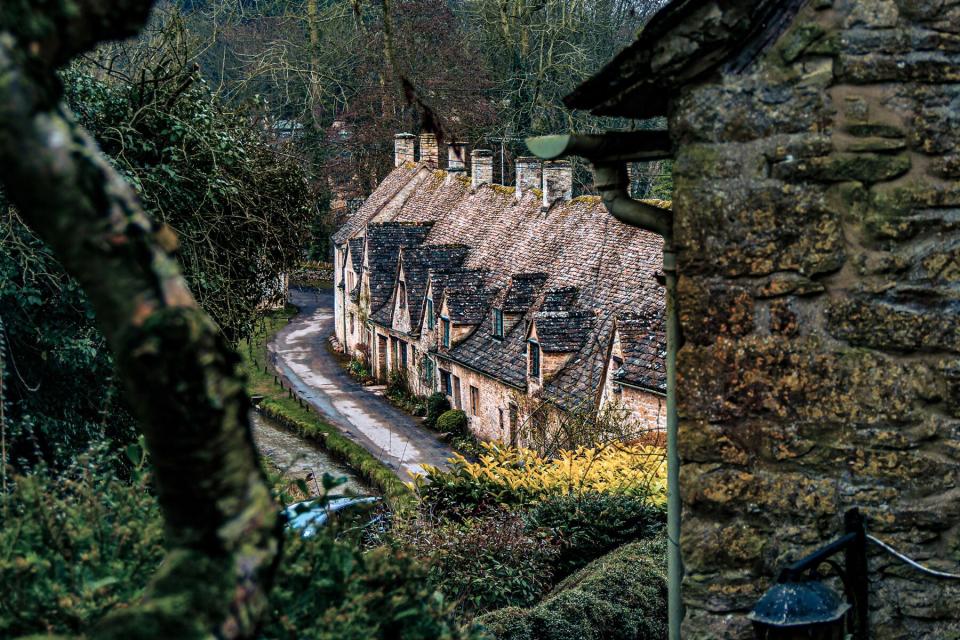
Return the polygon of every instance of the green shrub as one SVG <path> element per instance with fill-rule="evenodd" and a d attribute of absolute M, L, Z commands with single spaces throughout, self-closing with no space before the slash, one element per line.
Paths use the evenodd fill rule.
<path fill-rule="evenodd" d="M 350 375 L 359 382 L 364 383 L 371 379 L 371 374 L 364 359 L 355 357 L 349 361 L 347 368 Z"/>
<path fill-rule="evenodd" d="M 461 410 L 448 410 L 439 416 L 436 423 L 436 429 L 443 433 L 448 433 L 454 436 L 461 436 L 469 434 L 467 415 Z"/>
<path fill-rule="evenodd" d="M 628 542 L 650 537 L 662 530 L 666 519 L 665 509 L 661 506 L 653 504 L 646 497 L 627 494 L 603 493 L 592 493 L 581 495 L 555 495 L 533 506 L 524 516 L 528 528 L 535 530 L 548 530 L 558 539 L 560 550 L 555 562 L 554 575 L 562 578 L 579 569 L 596 558 Z"/>
<path fill-rule="evenodd" d="M 426 403 L 426 418 L 423 424 L 431 429 L 435 429 L 438 418 L 444 413 L 450 410 L 451 406 L 449 400 L 445 394 L 439 392 L 435 392 L 428 397 Z"/>
<path fill-rule="evenodd" d="M 399 521 L 392 534 L 394 543 L 406 548 L 429 564 L 431 583 L 456 602 L 461 613 L 469 616 L 512 605 L 529 606 L 538 601 L 553 583 L 552 567 L 558 552 L 556 543 L 547 536 L 527 528 L 520 517 L 505 510 L 498 510 L 477 518 L 469 518 L 462 521 L 438 520 L 424 514 L 413 521 Z"/>
<path fill-rule="evenodd" d="M 662 537 L 653 541 L 637 542 L 626 545 L 596 560 L 562 582 L 542 602 L 531 608 L 508 607 L 485 615 L 477 619 L 497 640 L 647 640 L 667 638 L 667 585 L 665 575 L 665 545 Z"/>
<path fill-rule="evenodd" d="M 116 462 L 97 450 L 79 456 L 76 463 L 57 476 L 42 468 L 28 476 L 16 477 L 12 492 L 0 499 L 0 637 L 13 637 L 33 633 L 81 633 L 112 609 L 136 599 L 163 557 L 163 523 L 156 499 L 150 492 L 148 479 L 135 468 L 130 483 L 116 478 Z M 130 449 L 141 463 L 140 449 L 135 445 Z"/>
<path fill-rule="evenodd" d="M 389 397 L 400 398 L 410 395 L 408 380 L 405 371 L 398 369 L 393 369 L 388 375 L 387 383 L 385 392 Z"/>
<path fill-rule="evenodd" d="M 288 536 L 277 580 L 270 598 L 271 614 L 265 626 L 264 636 L 272 640 L 290 640 L 306 638 L 313 640 L 360 640 L 383 639 L 425 640 L 479 640 L 484 636 L 476 629 L 464 629 L 456 622 L 450 605 L 430 585 L 427 567 L 408 554 L 388 547 L 380 547 L 364 553 L 353 542 L 337 538 L 328 526 L 313 537 L 305 539 L 297 535 Z"/>

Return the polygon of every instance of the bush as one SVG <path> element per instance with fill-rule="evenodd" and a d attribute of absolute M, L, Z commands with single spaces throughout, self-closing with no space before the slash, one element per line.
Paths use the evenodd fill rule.
<path fill-rule="evenodd" d="M 365 383 L 371 379 L 371 374 L 364 359 L 355 357 L 349 361 L 348 367 L 347 365 L 348 372 L 354 379 L 362 383 Z"/>
<path fill-rule="evenodd" d="M 163 523 L 157 502 L 150 491 L 147 477 L 135 468 L 131 483 L 116 478 L 115 463 L 99 450 L 80 455 L 74 465 L 56 477 L 43 468 L 32 475 L 17 477 L 11 494 L 0 497 L 0 593 L 0 637 L 13 637 L 33 633 L 81 633 L 112 609 L 136 599 L 163 557 Z M 142 463 L 140 449 L 134 444 L 131 450 Z"/>
<path fill-rule="evenodd" d="M 663 539 L 629 544 L 595 561 L 559 584 L 541 603 L 529 609 L 511 607 L 495 611 L 476 619 L 498 640 L 630 640 L 667 638 L 667 584 L 665 576 L 665 545 Z"/>
<path fill-rule="evenodd" d="M 666 514 L 663 506 L 652 504 L 647 497 L 628 494 L 604 493 L 591 493 L 582 495 L 564 495 L 552 496 L 533 506 L 523 517 L 529 529 L 537 530 L 549 530 L 559 543 L 559 553 L 554 564 L 555 577 L 562 578 L 581 568 L 591 561 L 628 542 L 651 537 L 662 530 L 666 520 Z"/>
<path fill-rule="evenodd" d="M 553 583 L 552 567 L 558 553 L 557 544 L 547 536 L 527 528 L 521 518 L 504 510 L 499 510 L 478 518 L 472 518 L 459 522 L 440 520 L 424 515 L 411 521 L 401 521 L 393 532 L 394 542 L 406 547 L 429 564 L 431 584 L 458 603 L 461 612 L 470 616 L 506 606 L 529 606 L 538 601 Z"/>
<path fill-rule="evenodd" d="M 454 436 L 461 436 L 469 434 L 467 415 L 461 410 L 448 410 L 439 416 L 436 422 L 436 429 L 443 433 L 448 433 Z"/>
<path fill-rule="evenodd" d="M 392 398 L 402 398 L 409 395 L 409 387 L 406 373 L 398 368 L 389 373 L 385 393 Z"/>
<path fill-rule="evenodd" d="M 435 429 L 438 418 L 444 413 L 450 410 L 451 406 L 449 400 L 445 394 L 439 392 L 435 392 L 428 397 L 426 403 L 427 411 L 424 425 L 431 429 Z"/>
<path fill-rule="evenodd" d="M 286 541 L 284 556 L 270 600 L 271 614 L 265 626 L 264 636 L 273 640 L 293 640 L 299 638 L 318 640 L 368 640 L 373 639 L 438 640 L 480 640 L 483 636 L 475 629 L 463 629 L 455 620 L 451 606 L 430 585 L 427 567 L 405 552 L 385 547 L 363 552 L 352 542 L 337 538 L 328 526 L 310 539 L 291 534 Z"/>
<path fill-rule="evenodd" d="M 421 497 L 442 511 L 461 511 L 480 510 L 498 505 L 532 505 L 554 496 L 565 495 L 579 496 L 594 493 L 617 493 L 645 498 L 655 505 L 666 505 L 666 466 L 663 450 L 641 445 L 617 445 L 596 449 L 580 448 L 574 451 L 563 451 L 556 459 L 544 459 L 531 450 L 488 443 L 482 443 L 483 453 L 477 462 L 472 462 L 459 455 L 454 455 L 452 467 L 445 471 L 428 466 L 426 476 L 417 484 Z"/>

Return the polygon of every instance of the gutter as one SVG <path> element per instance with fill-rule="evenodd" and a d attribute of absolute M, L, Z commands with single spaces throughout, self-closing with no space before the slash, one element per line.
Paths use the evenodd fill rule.
<path fill-rule="evenodd" d="M 660 235 L 664 241 L 663 269 L 665 276 L 667 323 L 667 423 L 668 527 L 668 640 L 680 640 L 680 628 L 683 615 L 681 588 L 683 574 L 682 559 L 679 546 L 681 506 L 679 487 L 678 422 L 676 400 L 676 358 L 681 339 L 677 304 L 677 279 L 672 212 L 634 199 L 630 196 L 626 162 L 666 159 L 673 157 L 672 145 L 667 131 L 639 131 L 584 135 L 573 134 L 528 138 L 526 142 L 531 152 L 542 159 L 551 160 L 575 154 L 587 158 L 594 166 L 595 184 L 608 211 L 623 223 Z"/>

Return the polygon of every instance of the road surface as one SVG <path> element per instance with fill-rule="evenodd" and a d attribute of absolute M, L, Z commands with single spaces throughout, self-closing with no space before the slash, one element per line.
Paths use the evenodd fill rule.
<path fill-rule="evenodd" d="M 439 440 L 436 434 L 422 427 L 417 420 L 396 408 L 385 399 L 365 388 L 350 377 L 329 350 L 327 338 L 333 333 L 333 290 L 290 289 L 289 300 L 301 310 L 274 338 L 268 346 L 278 371 L 300 397 L 328 421 L 340 429 L 345 435 L 364 447 L 405 480 L 423 471 L 423 464 L 446 468 L 453 452 L 449 446 Z"/>

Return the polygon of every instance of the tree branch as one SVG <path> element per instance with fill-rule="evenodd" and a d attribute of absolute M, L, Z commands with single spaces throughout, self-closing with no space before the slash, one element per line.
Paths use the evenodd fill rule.
<path fill-rule="evenodd" d="M 99 39 L 130 35 L 145 19 L 149 1 L 59 0 L 48 4 L 58 9 L 30 9 L 30 0 L 16 0 L 0 10 L 0 179 L 25 221 L 50 245 L 66 270 L 81 283 L 96 311 L 98 322 L 117 357 L 118 366 L 152 455 L 159 498 L 166 519 L 169 553 L 140 603 L 109 616 L 89 635 L 100 638 L 252 638 L 267 604 L 267 594 L 275 570 L 281 538 L 277 514 L 257 458 L 249 427 L 249 404 L 239 359 L 189 292 L 172 256 L 176 239 L 169 230 L 156 228 L 143 212 L 130 187 L 100 154 L 95 144 L 60 103 L 53 65 L 94 45 Z M 42 41 L 30 39 L 47 25 L 63 25 L 63 31 Z M 31 18 L 33 32 L 17 33 L 11 18 Z"/>

